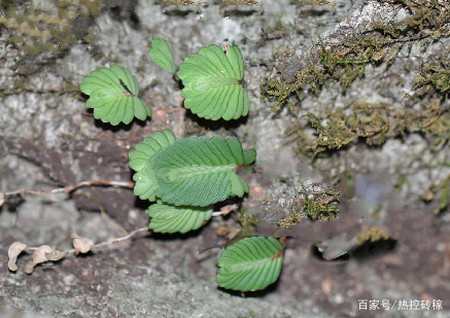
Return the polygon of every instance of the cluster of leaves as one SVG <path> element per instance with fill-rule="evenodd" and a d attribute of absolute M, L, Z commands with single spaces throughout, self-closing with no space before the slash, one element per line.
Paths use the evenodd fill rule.
<path fill-rule="evenodd" d="M 144 139 L 130 154 L 129 166 L 134 172 L 134 193 L 138 198 L 152 202 L 148 210 L 150 221 L 148 226 L 153 232 L 166 233 L 184 233 L 198 229 L 209 221 L 214 214 L 213 205 L 232 196 L 243 197 L 249 190 L 249 185 L 236 174 L 236 170 L 240 167 L 251 164 L 255 161 L 256 153 L 254 149 L 244 150 L 236 137 L 231 138 L 198 136 L 176 139 L 173 133 L 167 129 L 154 132 L 152 136 Z M 227 46 L 223 51 L 218 45 L 210 45 L 187 57 L 177 73 L 184 86 L 181 92 L 185 106 L 198 116 L 206 119 L 217 120 L 221 118 L 227 120 L 236 119 L 249 113 L 249 99 L 243 87 L 244 64 L 241 52 L 236 45 Z M 223 288 L 246 291 L 263 289 L 276 280 L 280 274 L 284 247 L 276 238 L 250 237 L 229 245 L 222 253 L 218 261 L 219 270 L 216 281 Z M 135 118 L 143 120 L 151 116 L 151 110 L 138 96 L 139 92 L 137 80 L 130 71 L 117 65 L 113 65 L 109 68 L 100 68 L 84 78 L 80 88 L 88 97 L 87 106 L 93 108 L 95 118 L 114 125 L 121 123 L 128 124 Z M 163 39 L 154 39 L 149 53 L 153 61 L 164 70 L 171 73 L 176 73 L 171 43 Z"/>
<path fill-rule="evenodd" d="M 213 204 L 224 200 L 233 195 L 241 197 L 248 191 L 248 186 L 235 172 L 239 166 L 250 164 L 256 159 L 256 151 L 252 149 L 244 151 L 239 141 L 234 137 L 226 139 L 218 136 L 212 138 L 202 137 L 195 137 L 177 139 L 169 130 L 156 131 L 151 138 L 146 138 L 143 143 L 137 145 L 136 150 L 130 153 L 130 167 L 136 172 L 133 178 L 136 183 L 134 193 L 142 199 L 147 199 L 151 201 L 160 200 L 155 206 L 149 209 L 149 215 L 153 217 L 150 227 L 154 232 L 186 232 L 199 227 L 211 217 Z M 164 218 L 169 219 L 172 227 L 167 228 L 168 224 Z M 175 217 L 180 217 L 185 221 L 179 222 Z M 191 224 L 192 228 L 187 228 L 187 223 Z M 159 226 L 154 222 L 159 222 Z"/>
<path fill-rule="evenodd" d="M 86 103 L 87 107 L 94 108 L 94 117 L 115 126 L 122 122 L 128 125 L 135 117 L 143 121 L 152 114 L 151 110 L 142 100 L 137 97 L 139 92 L 138 84 L 136 79 L 128 69 L 113 64 L 110 69 L 102 67 L 98 70 L 91 72 L 89 76 L 83 79 L 83 84 L 79 87 L 83 93 L 90 96 Z"/>
<path fill-rule="evenodd" d="M 244 66 L 242 53 L 236 45 L 227 46 L 223 51 L 218 45 L 212 45 L 201 48 L 198 53 L 188 56 L 180 67 L 177 74 L 184 86 L 180 94 L 185 98 L 183 105 L 201 118 L 216 120 L 223 118 L 225 120 L 234 120 L 247 115 L 249 110 L 249 99 L 243 86 Z M 151 116 L 151 111 L 145 103 L 138 98 L 139 91 L 137 81 L 128 69 L 113 64 L 109 69 L 104 67 L 92 72 L 89 76 L 84 78 L 83 83 L 80 88 L 84 94 L 91 96 L 87 102 L 87 107 L 94 108 L 94 118 L 116 125 L 121 122 L 128 125 L 134 117 L 143 120 Z M 153 61 L 167 72 L 175 73 L 176 69 L 173 59 L 172 47 L 169 41 L 162 39 L 154 39 L 152 43 L 152 48 L 149 53 Z"/>

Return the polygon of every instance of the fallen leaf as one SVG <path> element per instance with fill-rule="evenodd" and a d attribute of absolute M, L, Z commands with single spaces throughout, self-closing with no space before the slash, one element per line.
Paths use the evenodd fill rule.
<path fill-rule="evenodd" d="M 88 252 L 91 251 L 94 246 L 94 242 L 91 240 L 87 238 L 83 237 L 75 237 L 73 240 L 73 245 L 75 249 L 75 254 L 77 255 L 81 253 L 83 254 Z"/>
<path fill-rule="evenodd" d="M 27 247 L 28 246 L 20 242 L 15 242 L 9 247 L 8 252 L 8 259 L 9 257 L 8 266 L 9 270 L 13 271 L 17 271 L 17 267 L 16 262 L 17 262 L 17 258 Z"/>

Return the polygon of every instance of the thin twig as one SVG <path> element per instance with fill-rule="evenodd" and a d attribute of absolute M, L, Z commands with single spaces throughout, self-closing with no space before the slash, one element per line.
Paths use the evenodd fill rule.
<path fill-rule="evenodd" d="M 130 239 L 136 235 L 141 232 L 148 231 L 146 232 L 151 231 L 147 228 L 149 227 L 145 227 L 134 230 L 127 235 L 122 237 L 112 239 L 108 241 L 100 243 L 94 245 L 92 249 L 94 249 L 108 246 L 114 244 Z"/>
<path fill-rule="evenodd" d="M 237 204 L 230 204 L 232 205 L 227 205 L 221 208 L 220 211 L 216 211 L 212 213 L 212 216 L 224 216 L 234 211 L 238 208 Z"/>
<path fill-rule="evenodd" d="M 134 182 L 117 181 L 101 180 L 93 179 L 95 180 L 83 181 L 74 185 L 68 186 L 61 188 L 57 188 L 49 190 L 41 190 L 37 191 L 24 189 L 20 189 L 13 191 L 4 193 L 4 197 L 18 194 L 27 195 L 25 194 L 38 195 L 45 195 L 57 193 L 70 193 L 82 187 L 99 186 L 108 186 L 128 188 L 132 189 L 134 186 Z"/>

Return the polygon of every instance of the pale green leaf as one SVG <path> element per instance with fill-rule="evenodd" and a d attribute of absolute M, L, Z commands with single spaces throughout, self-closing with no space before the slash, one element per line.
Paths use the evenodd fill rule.
<path fill-rule="evenodd" d="M 227 247 L 221 254 L 218 260 L 219 269 L 217 274 L 216 281 L 220 287 L 233 290 L 244 291 L 252 291 L 264 289 L 278 279 L 282 265 L 284 249 L 283 245 L 276 239 L 272 237 L 267 238 L 261 237 L 253 237 L 241 240 L 234 244 Z"/>
<path fill-rule="evenodd" d="M 181 66 L 177 74 L 182 81 L 184 86 L 181 95 L 185 98 L 184 105 L 198 116 L 207 119 L 217 120 L 221 118 L 228 120 L 237 119 L 248 114 L 249 108 L 249 99 L 243 87 L 244 65 L 242 54 L 238 47 L 235 45 L 228 46 L 224 52 L 218 45 L 211 45 L 208 47 L 202 47 L 197 54 L 193 54 L 187 57 Z"/>
<path fill-rule="evenodd" d="M 234 136 L 227 139 L 217 136 L 212 138 L 202 137 L 193 137 L 177 140 L 162 151 L 155 154 L 152 163 L 152 168 L 155 173 L 158 188 L 155 193 L 164 201 L 175 205 L 206 206 L 226 199 L 232 195 L 242 196 L 249 186 L 244 182 L 237 182 L 234 176 L 237 167 L 244 164 L 244 156 L 241 144 Z M 235 187 L 240 186 L 244 191 Z M 232 189 L 232 182 L 236 184 Z"/>
<path fill-rule="evenodd" d="M 158 38 L 153 40 L 152 41 L 152 47 L 149 53 L 153 62 L 166 71 L 172 73 L 176 72 L 176 67 L 173 60 L 173 55 L 171 43 L 164 39 Z"/>
<path fill-rule="evenodd" d="M 212 217 L 213 210 L 211 206 L 205 207 L 187 207 L 183 206 L 179 207 L 159 202 L 150 206 L 148 210 L 148 214 L 151 218 L 149 225 L 149 227 L 153 232 L 164 233 L 173 233 L 178 232 L 183 233 L 200 228 L 202 226 Z"/>
<path fill-rule="evenodd" d="M 151 116 L 151 110 L 142 100 L 138 98 L 139 90 L 137 80 L 128 69 L 113 64 L 110 69 L 103 67 L 90 73 L 90 75 L 84 78 L 80 88 L 83 93 L 90 96 L 86 103 L 87 107 L 94 109 L 94 117 L 104 122 L 108 122 L 115 126 L 121 122 L 128 124 L 132 121 L 134 117 L 143 120 Z"/>
<path fill-rule="evenodd" d="M 134 174 L 133 179 L 135 181 L 134 194 L 142 199 L 147 199 L 151 201 L 156 201 L 155 192 L 158 187 L 158 185 L 155 174 L 151 166 L 154 155 L 159 151 L 166 148 L 175 141 L 175 137 L 172 132 L 166 129 L 162 131 L 157 131 L 150 137 L 145 138 L 143 143 L 137 144 L 135 150 L 129 154 L 130 158 L 129 165 L 136 173 Z"/>

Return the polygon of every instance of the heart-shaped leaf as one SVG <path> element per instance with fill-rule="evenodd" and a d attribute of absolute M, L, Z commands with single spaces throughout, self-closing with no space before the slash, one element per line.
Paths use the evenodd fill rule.
<path fill-rule="evenodd" d="M 283 245 L 276 239 L 272 237 L 267 238 L 263 237 L 252 237 L 241 240 L 234 244 L 227 247 L 221 254 L 218 260 L 219 269 L 217 274 L 216 281 L 220 287 L 234 290 L 245 291 L 253 291 L 263 289 L 277 280 L 281 271 L 284 249 Z"/>
<path fill-rule="evenodd" d="M 184 86 L 181 95 L 185 98 L 184 105 L 198 116 L 206 119 L 217 120 L 221 118 L 228 120 L 237 119 L 248 114 L 249 108 L 249 100 L 243 86 L 244 66 L 242 54 L 238 47 L 235 45 L 228 46 L 224 52 L 218 45 L 209 45 L 211 46 L 201 48 L 197 54 L 193 54 L 187 57 L 177 73 Z"/>
<path fill-rule="evenodd" d="M 95 71 L 92 71 L 89 76 L 85 77 L 80 88 L 83 93 L 90 96 L 86 103 L 87 107 L 94 109 L 94 117 L 115 126 L 122 122 L 128 125 L 135 117 L 143 121 L 152 114 L 151 110 L 142 100 L 138 98 L 139 90 L 137 80 L 128 69 L 113 64 L 110 68 L 103 67 Z"/>

